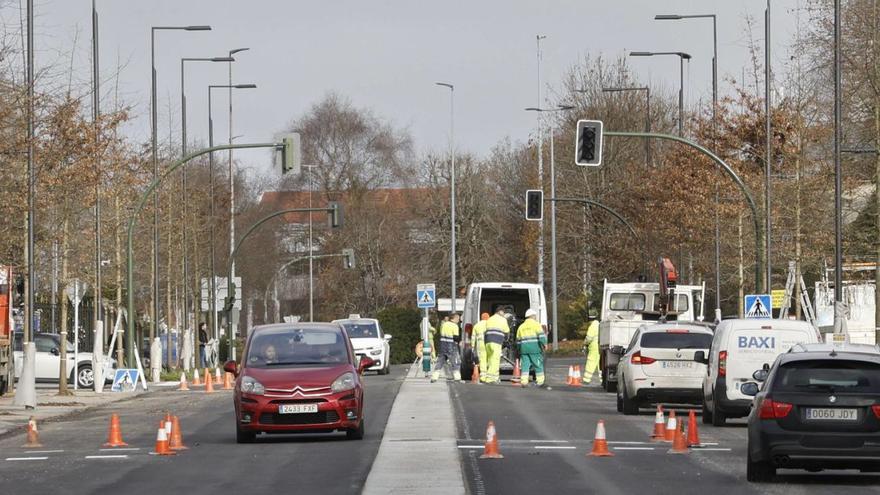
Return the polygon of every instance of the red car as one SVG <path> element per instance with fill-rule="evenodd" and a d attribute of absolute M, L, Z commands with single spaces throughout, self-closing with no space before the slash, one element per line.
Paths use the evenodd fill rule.
<path fill-rule="evenodd" d="M 233 361 L 225 362 L 225 370 L 236 375 L 234 398 L 237 443 L 248 443 L 254 441 L 258 433 L 288 433 L 345 431 L 349 439 L 362 439 L 364 435 L 363 403 L 364 393 L 361 372 L 375 363 L 370 357 L 356 357 L 344 329 L 340 325 L 328 323 L 299 323 L 295 324 L 277 324 L 255 327 L 248 336 L 240 367 Z"/>

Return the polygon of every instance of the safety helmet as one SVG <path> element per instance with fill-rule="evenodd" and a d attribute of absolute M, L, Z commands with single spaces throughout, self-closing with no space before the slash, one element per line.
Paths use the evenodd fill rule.
<path fill-rule="evenodd" d="M 490 316 L 489 314 L 484 312 L 484 313 L 481 314 L 481 320 L 487 320 L 491 317 Z"/>
<path fill-rule="evenodd" d="M 536 311 L 532 309 L 528 309 L 525 313 L 525 318 L 533 317 L 537 317 L 537 313 Z"/>

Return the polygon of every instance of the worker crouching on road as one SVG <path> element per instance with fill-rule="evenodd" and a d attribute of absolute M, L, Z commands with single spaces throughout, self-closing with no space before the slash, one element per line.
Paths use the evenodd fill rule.
<path fill-rule="evenodd" d="M 544 361 L 543 352 L 547 343 L 547 339 L 542 326 L 537 320 L 537 312 L 532 309 L 528 309 L 525 314 L 526 319 L 517 329 L 516 339 L 520 355 L 521 367 L 521 386 L 524 387 L 528 386 L 529 376 L 531 366 L 535 369 L 536 384 L 539 386 L 544 386 L 545 375 L 544 374 Z"/>
<path fill-rule="evenodd" d="M 585 338 L 586 360 L 582 377 L 583 384 L 587 385 L 591 383 L 593 376 L 599 368 L 600 355 L 599 350 L 599 323 L 595 314 L 589 314 L 590 321 Z"/>
<path fill-rule="evenodd" d="M 436 382 L 439 377 L 440 370 L 444 368 L 447 364 L 452 367 L 454 380 L 461 381 L 460 364 L 460 355 L 459 351 L 460 331 L 459 326 L 460 316 L 453 313 L 448 321 L 444 321 L 440 327 L 440 335 L 439 356 L 434 367 L 431 382 Z M 448 370 L 444 370 L 447 376 L 449 376 Z"/>
<path fill-rule="evenodd" d="M 487 360 L 485 342 L 485 335 L 487 328 L 487 321 L 490 316 L 488 313 L 481 313 L 481 320 L 474 325 L 472 329 L 472 338 L 473 352 L 475 352 L 477 357 L 476 361 L 479 365 L 483 373 L 485 373 L 487 364 Z"/>
<path fill-rule="evenodd" d="M 500 365 L 501 361 L 503 344 L 510 333 L 509 327 L 506 314 L 503 308 L 499 307 L 494 314 L 486 322 L 486 330 L 484 339 L 486 352 L 486 371 L 481 376 L 481 380 L 485 383 L 500 383 Z"/>

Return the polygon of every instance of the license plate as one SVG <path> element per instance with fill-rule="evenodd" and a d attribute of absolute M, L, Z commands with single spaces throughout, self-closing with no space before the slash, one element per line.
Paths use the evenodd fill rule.
<path fill-rule="evenodd" d="M 687 369 L 693 367 L 693 362 L 689 361 L 662 361 L 662 368 L 667 369 Z"/>
<path fill-rule="evenodd" d="M 857 409 L 833 408 L 806 408 L 806 420 L 831 420 L 854 421 L 858 421 L 858 413 Z"/>
<path fill-rule="evenodd" d="M 282 414 L 309 413 L 316 413 L 318 410 L 318 405 L 313 403 L 314 404 L 283 404 L 279 405 L 279 413 Z"/>

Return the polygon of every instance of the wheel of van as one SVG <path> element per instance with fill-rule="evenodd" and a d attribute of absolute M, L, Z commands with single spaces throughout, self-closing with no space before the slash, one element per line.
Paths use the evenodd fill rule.
<path fill-rule="evenodd" d="M 472 375 L 473 371 L 474 361 L 474 354 L 472 348 L 468 348 L 463 351 L 462 356 L 460 368 L 461 376 L 463 380 L 469 380 Z M 486 370 L 481 369 L 481 373 Z"/>
<path fill-rule="evenodd" d="M 753 461 L 750 450 L 747 452 L 747 481 L 752 482 L 762 482 L 771 481 L 776 473 L 776 468 L 768 462 L 763 462 Z"/>
<path fill-rule="evenodd" d="M 602 387 L 606 392 L 613 393 L 617 391 L 617 382 L 612 382 L 608 379 L 609 373 L 609 369 L 605 368 L 602 374 Z"/>
<path fill-rule="evenodd" d="M 0 396 L 2 396 L 6 394 L 8 388 L 8 384 L 6 378 L 4 377 L 0 377 Z"/>
<path fill-rule="evenodd" d="M 709 410 L 704 396 L 702 400 L 702 413 L 701 417 L 702 419 L 702 424 L 707 425 L 712 424 L 713 418 L 713 413 Z"/>
<path fill-rule="evenodd" d="M 617 412 L 623 412 L 623 400 L 619 390 L 616 395 L 616 408 Z"/>
<path fill-rule="evenodd" d="M 716 427 L 721 427 L 725 426 L 726 422 L 726 416 L 723 412 L 719 410 L 717 406 L 717 402 L 713 401 L 716 405 L 715 409 L 711 415 L 711 424 Z"/>
<path fill-rule="evenodd" d="M 627 393 L 625 386 L 625 382 L 623 382 L 623 377 L 619 377 L 620 381 L 620 390 L 619 394 L 622 398 L 622 411 L 624 415 L 633 415 L 638 414 L 639 410 L 639 406 L 635 399 L 631 399 Z"/>

